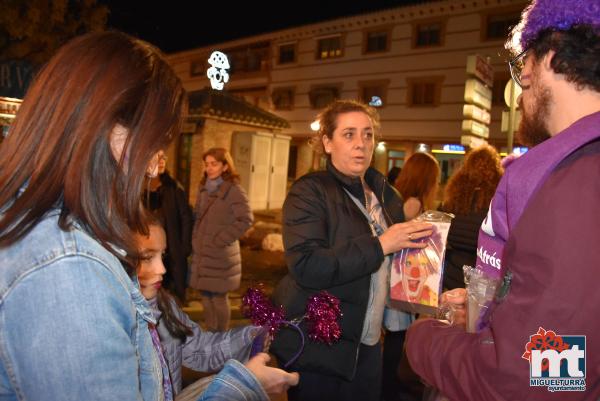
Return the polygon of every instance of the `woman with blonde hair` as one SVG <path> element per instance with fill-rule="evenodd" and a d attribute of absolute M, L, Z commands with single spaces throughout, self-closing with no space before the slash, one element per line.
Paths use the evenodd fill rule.
<path fill-rule="evenodd" d="M 423 222 L 404 222 L 401 199 L 382 174 L 370 166 L 373 155 L 376 134 L 379 128 L 379 116 L 374 108 L 352 100 L 339 100 L 329 105 L 319 116 L 320 127 L 318 140 L 327 157 L 326 170 L 310 173 L 297 180 L 289 191 L 283 207 L 283 238 L 289 274 L 279 283 L 274 293 L 275 304 L 283 306 L 289 320 L 303 315 L 308 299 L 324 289 L 337 298 L 343 315 L 340 322 L 341 330 L 339 341 L 329 345 L 307 340 L 304 344 L 296 331 L 287 327 L 281 327 L 270 348 L 282 365 L 290 361 L 299 349 L 303 349 L 301 355 L 289 367 L 300 372 L 302 380 L 298 387 L 288 391 L 288 400 L 379 401 L 382 369 L 380 336 L 384 305 L 389 289 L 389 272 L 393 253 L 401 249 L 425 247 L 417 240 L 431 235 L 431 225 Z M 306 332 L 304 323 L 299 327 Z"/>
<path fill-rule="evenodd" d="M 438 161 L 431 155 L 427 153 L 415 153 L 407 159 L 395 183 L 395 185 L 404 200 L 404 213 L 407 220 L 413 219 L 425 210 L 434 208 L 435 198 L 437 192 L 440 175 L 440 169 Z"/>
<path fill-rule="evenodd" d="M 443 210 L 455 215 L 450 228 L 445 258 L 444 279 L 444 288 L 451 289 L 464 286 L 462 266 L 466 265 L 475 266 L 476 252 L 479 229 L 487 213 L 489 205 L 503 174 L 500 157 L 495 148 L 489 145 L 483 145 L 467 153 L 463 164 L 450 179 L 446 187 L 443 205 Z"/>
<path fill-rule="evenodd" d="M 238 239 L 249 229 L 253 222 L 253 216 L 246 193 L 239 183 L 239 178 L 230 154 L 225 148 L 212 148 L 204 153 L 205 173 L 200 183 L 194 212 L 195 220 L 192 238 L 193 253 L 191 270 L 190 287 L 201 291 L 207 329 L 213 331 L 224 331 L 228 329 L 230 318 L 230 309 L 228 293 L 239 288 L 241 277 L 241 257 Z"/>

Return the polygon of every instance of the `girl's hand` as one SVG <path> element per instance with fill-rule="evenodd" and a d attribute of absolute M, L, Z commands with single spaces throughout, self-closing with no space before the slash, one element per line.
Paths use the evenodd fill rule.
<path fill-rule="evenodd" d="M 254 375 L 258 380 L 267 394 L 279 394 L 287 391 L 289 387 L 297 385 L 299 381 L 299 375 L 297 372 L 289 373 L 280 369 L 266 366 L 270 359 L 269 355 L 265 353 L 260 353 L 248 361 L 245 365 Z"/>

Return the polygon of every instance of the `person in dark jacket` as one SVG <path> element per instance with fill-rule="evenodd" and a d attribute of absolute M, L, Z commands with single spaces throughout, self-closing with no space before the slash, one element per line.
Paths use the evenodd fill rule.
<path fill-rule="evenodd" d="M 158 176 L 149 180 L 144 196 L 145 206 L 150 210 L 156 212 L 161 216 L 167 236 L 168 247 L 165 259 L 167 270 L 164 280 L 165 287 L 171 289 L 183 305 L 185 302 L 185 294 L 188 271 L 187 259 L 191 252 L 191 244 L 193 221 L 193 214 L 188 202 L 188 196 L 180 184 L 172 178 L 166 170 L 166 157 L 164 151 L 160 150 L 158 161 Z"/>
<path fill-rule="evenodd" d="M 375 132 L 379 127 L 378 115 L 374 109 L 358 102 L 345 100 L 334 102 L 319 115 L 320 127 L 318 139 L 328 157 L 326 170 L 307 174 L 294 183 L 283 205 L 283 237 L 289 274 L 278 284 L 274 294 L 275 303 L 283 305 L 288 319 L 303 316 L 308 297 L 323 290 L 338 298 L 343 315 L 340 319 L 341 337 L 333 346 L 308 340 L 298 360 L 288 368 L 299 371 L 301 379 L 298 388 L 288 390 L 288 400 L 316 400 L 379 400 L 382 364 L 380 339 L 383 311 L 389 289 L 389 270 L 392 253 L 404 248 L 423 248 L 422 244 L 413 241 L 431 234 L 431 225 L 423 222 L 403 222 L 402 201 L 398 193 L 385 182 L 385 177 L 374 169 L 369 167 L 373 153 Z M 301 348 L 300 336 L 293 330 L 283 327 L 275 337 L 271 349 L 282 366 Z"/>
<path fill-rule="evenodd" d="M 456 288 L 465 287 L 462 265 L 475 267 L 477 244 L 479 229 L 487 213 L 492 198 L 503 173 L 500 157 L 495 148 L 489 145 L 483 145 L 468 152 L 462 165 L 449 180 L 445 190 L 445 197 L 442 209 L 456 216 L 452 221 L 448 237 L 444 265 L 444 272 L 443 287 L 449 290 Z"/>
<path fill-rule="evenodd" d="M 388 184 L 389 182 L 392 186 L 394 184 L 398 176 L 401 172 L 403 170 L 399 167 L 397 166 L 393 166 L 388 172 L 387 177 Z"/>

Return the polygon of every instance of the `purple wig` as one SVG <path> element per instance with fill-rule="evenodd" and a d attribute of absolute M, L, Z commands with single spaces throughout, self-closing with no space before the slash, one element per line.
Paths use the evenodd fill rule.
<path fill-rule="evenodd" d="M 600 0 L 534 0 L 523 12 L 520 23 L 513 30 L 507 47 L 513 51 L 518 52 L 528 48 L 540 32 L 546 29 L 550 29 L 558 31 L 570 29 L 573 25 L 586 24 L 600 28 Z"/>

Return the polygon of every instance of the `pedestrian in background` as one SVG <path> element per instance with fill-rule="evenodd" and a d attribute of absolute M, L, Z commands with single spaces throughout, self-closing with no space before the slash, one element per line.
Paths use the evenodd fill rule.
<path fill-rule="evenodd" d="M 191 238 L 193 223 L 193 214 L 188 202 L 188 195 L 180 184 L 170 176 L 166 168 L 167 157 L 162 149 L 158 154 L 158 176 L 149 179 L 146 188 L 143 199 L 146 208 L 158 214 L 164 223 L 164 227 L 167 237 L 167 248 L 164 260 L 167 271 L 164 277 L 163 285 L 174 293 L 181 305 L 185 304 L 185 296 L 188 267 L 187 259 L 191 252 Z"/>
<path fill-rule="evenodd" d="M 420 401 L 423 395 L 424 387 L 420 379 L 410 368 L 404 355 L 404 344 L 407 329 L 414 320 L 415 315 L 385 306 L 383 323 L 384 329 L 382 392 L 384 401 Z M 406 160 L 402 169 L 395 182 L 395 186 L 404 200 L 403 209 L 406 220 L 412 220 L 426 210 L 433 209 L 440 179 L 440 170 L 438 161 L 431 154 L 418 152 L 412 155 Z"/>
<path fill-rule="evenodd" d="M 430 209 L 435 209 L 435 203 L 441 174 L 438 161 L 429 153 L 418 152 L 410 156 L 406 161 L 402 169 L 395 182 L 395 186 L 402 196 L 404 203 L 404 211 L 406 219 L 410 220 L 416 217 L 424 211 Z"/>
<path fill-rule="evenodd" d="M 239 178 L 229 152 L 223 148 L 210 148 L 203 156 L 205 167 L 204 176 L 200 183 L 194 212 L 195 220 L 192 238 L 193 251 L 190 286 L 201 291 L 206 326 L 209 331 L 224 331 L 228 329 L 230 320 L 230 308 L 228 293 L 239 288 L 241 280 L 242 269 L 239 239 L 253 224 L 253 216 L 246 193 L 239 183 Z"/>
<path fill-rule="evenodd" d="M 443 287 L 449 290 L 460 287 L 465 287 L 463 265 L 475 267 L 477 244 L 479 229 L 488 211 L 491 200 L 503 173 L 500 156 L 494 147 L 487 145 L 483 145 L 466 153 L 463 163 L 450 179 L 446 186 L 442 210 L 455 215 L 451 223 L 447 241 L 447 246 L 444 263 Z"/>
<path fill-rule="evenodd" d="M 401 168 L 397 166 L 393 166 L 388 172 L 387 177 L 386 177 L 389 184 L 393 186 L 397 178 L 401 171 Z"/>

